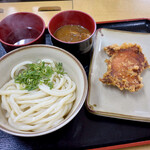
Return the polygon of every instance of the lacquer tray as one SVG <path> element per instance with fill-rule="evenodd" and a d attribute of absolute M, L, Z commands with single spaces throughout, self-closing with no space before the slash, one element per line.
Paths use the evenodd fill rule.
<path fill-rule="evenodd" d="M 115 146 L 115 148 L 123 147 L 127 146 L 125 144 L 140 142 L 141 144 L 150 143 L 150 123 L 138 121 L 129 120 L 113 118 L 109 117 L 99 116 L 89 113 L 89 112 L 84 104 L 81 110 L 75 118 L 68 124 L 64 127 L 53 133 L 43 136 L 39 137 L 27 138 L 13 136 L 6 133 L 0 131 L 0 149 L 8 150 L 11 149 L 20 150 L 20 149 L 24 150 L 28 149 L 29 150 L 34 149 L 38 150 L 47 149 L 76 149 L 85 149 L 96 148 L 100 147 L 104 149 L 109 146 Z M 123 30 L 138 32 L 150 32 L 150 23 L 149 19 L 137 19 L 133 20 L 114 21 L 110 22 L 101 22 L 97 23 L 97 28 L 109 28 Z M 44 44 L 52 44 L 48 33 L 46 29 L 45 35 L 46 39 Z M 0 45 L 0 56 L 5 55 L 5 50 Z M 84 66 L 88 76 L 88 70 L 89 66 Z M 136 145 L 138 144 L 133 144 Z"/>

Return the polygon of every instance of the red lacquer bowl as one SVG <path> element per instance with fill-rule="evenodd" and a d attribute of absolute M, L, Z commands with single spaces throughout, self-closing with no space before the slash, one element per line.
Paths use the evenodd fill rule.
<path fill-rule="evenodd" d="M 93 36 L 96 30 L 96 23 L 94 19 L 88 14 L 87 13 L 76 10 L 66 10 L 68 11 L 63 11 L 59 13 L 54 16 L 53 16 L 49 22 L 48 26 L 48 30 L 51 36 L 51 38 L 53 45 L 60 47 L 68 51 L 74 55 L 81 60 L 88 53 L 89 53 L 92 47 L 93 41 Z M 76 25 L 80 25 L 89 30 L 91 34 L 91 36 L 84 40 L 76 42 L 65 42 L 61 40 L 60 40 L 54 36 L 55 31 L 62 26 L 67 25 L 71 25 L 69 24 Z"/>
<path fill-rule="evenodd" d="M 23 46 L 30 45 L 30 44 L 43 43 L 44 39 L 44 36 L 43 36 L 45 29 L 45 24 L 42 18 L 39 16 L 33 13 L 25 12 L 18 12 L 20 13 L 15 13 L 10 15 L 3 19 L 0 23 L 0 41 L 7 52 L 8 52 L 16 48 Z"/>

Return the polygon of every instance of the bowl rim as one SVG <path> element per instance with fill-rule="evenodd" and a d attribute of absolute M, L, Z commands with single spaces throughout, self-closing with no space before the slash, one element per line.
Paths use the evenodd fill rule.
<path fill-rule="evenodd" d="M 93 17 L 89 15 L 89 14 L 79 10 L 64 10 L 66 11 L 62 11 L 54 15 L 50 20 L 47 27 L 49 34 L 56 40 L 62 43 L 67 44 L 76 44 L 81 43 L 87 40 L 88 40 L 95 34 L 96 30 L 96 22 L 93 18 Z M 94 26 L 94 30 L 91 35 L 87 38 L 83 40 L 75 42 L 66 42 L 59 39 L 54 36 L 51 31 L 49 27 L 51 22 L 53 19 L 54 18 L 61 14 L 61 13 L 65 13 L 66 12 L 76 12 L 81 13 L 87 15 L 90 19 L 91 17 L 92 22 L 93 20 Z"/>
<path fill-rule="evenodd" d="M 43 18 L 36 14 L 31 12 L 15 12 L 17 13 L 13 13 L 7 16 L 0 21 L 0 25 L 1 23 L 1 22 L 8 18 L 8 17 L 12 17 L 11 16 L 19 14 L 20 15 L 24 14 L 28 14 L 38 17 L 40 19 L 43 26 L 42 32 L 40 33 L 38 37 L 33 40 L 32 41 L 25 44 L 17 45 L 11 44 L 4 41 L 0 38 L 0 41 L 1 43 L 6 45 L 9 46 L 16 48 L 24 46 L 26 46 L 35 42 L 41 38 L 45 31 L 46 26 L 44 21 Z"/>
<path fill-rule="evenodd" d="M 11 55 L 17 53 L 21 52 L 19 51 L 24 51 L 29 48 L 36 47 L 42 47 L 53 48 L 56 52 L 56 50 L 63 53 L 72 59 L 79 67 L 80 68 L 83 75 L 84 83 L 84 89 L 82 94 L 81 99 L 79 103 L 77 108 L 74 111 L 69 118 L 65 119 L 61 124 L 59 124 L 56 126 L 45 131 L 36 132 L 26 132 L 20 133 L 16 131 L 12 131 L 12 130 L 6 128 L 0 124 L 0 130 L 1 130 L 9 134 L 22 137 L 33 137 L 45 135 L 53 132 L 63 127 L 71 121 L 78 113 L 81 109 L 86 99 L 88 90 L 88 82 L 86 73 L 82 65 L 77 58 L 67 51 L 61 48 L 55 46 L 42 44 L 37 44 L 35 45 L 30 45 L 18 48 L 5 54 L 5 55 L 0 58 L 0 63 L 6 58 L 7 58 Z"/>

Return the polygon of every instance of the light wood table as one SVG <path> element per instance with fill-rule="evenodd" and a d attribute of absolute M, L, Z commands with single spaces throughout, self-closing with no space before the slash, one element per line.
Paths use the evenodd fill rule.
<path fill-rule="evenodd" d="M 102 21 L 119 20 L 125 19 L 142 18 L 150 18 L 150 7 L 149 9 L 150 4 L 150 0 L 69 0 L 65 1 L 51 1 L 31 2 L 21 2 L 15 3 L 17 2 L 9 3 L 0 3 L 0 20 L 1 20 L 8 15 L 13 13 L 16 12 L 26 11 L 35 13 L 41 16 L 44 20 L 46 24 L 47 25 L 51 17 L 55 14 L 59 12 L 59 10 L 57 10 L 53 11 L 53 7 L 57 6 L 61 8 L 61 11 L 71 9 L 80 10 L 85 12 L 89 14 L 94 18 L 96 22 Z M 40 9 L 42 7 L 52 7 L 52 9 L 51 10 L 39 11 L 39 7 Z"/>
<path fill-rule="evenodd" d="M 47 27 L 49 20 L 50 22 L 51 17 L 58 13 L 58 12 L 66 10 L 73 9 L 73 6 L 72 1 L 44 1 L 40 2 L 21 2 L 5 3 L 0 3 L 0 20 L 1 20 L 5 17 L 13 13 L 20 12 L 31 12 L 36 14 L 40 16 L 44 19 L 46 25 Z"/>
<path fill-rule="evenodd" d="M 121 20 L 125 19 L 144 18 L 150 18 L 150 0 L 69 0 L 67 1 L 52 1 L 32 2 L 22 2 L 14 3 L 16 2 L 10 3 L 0 3 L 0 20 L 1 20 L 8 15 L 17 12 L 32 12 L 37 14 L 43 18 L 47 26 L 49 21 L 52 16 L 61 11 L 70 9 L 79 10 L 83 11 L 89 14 L 94 18 L 96 22 L 106 21 Z M 123 148 L 119 150 L 150 150 L 150 145 L 146 144 L 147 145 L 142 146 L 127 148 Z M 105 147 L 103 150 L 107 150 Z M 94 149 L 97 150 L 99 149 Z"/>
<path fill-rule="evenodd" d="M 120 20 L 124 19 L 143 18 L 150 18 L 150 0 L 73 0 L 73 8 L 79 10 L 86 12 L 93 16 L 94 18 L 97 22 L 101 21 Z"/>

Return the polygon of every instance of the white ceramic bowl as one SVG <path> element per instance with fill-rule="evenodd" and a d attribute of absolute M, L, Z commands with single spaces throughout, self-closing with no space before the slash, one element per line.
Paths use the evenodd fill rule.
<path fill-rule="evenodd" d="M 80 63 L 73 55 L 62 49 L 57 47 L 45 45 L 32 45 L 30 46 L 22 47 L 15 50 L 9 53 L 8 53 L 1 58 L 0 59 L 0 67 L 1 73 L 0 84 L 0 88 L 8 81 L 10 80 L 10 73 L 13 67 L 17 64 L 21 62 L 26 60 L 30 60 L 35 62 L 36 60 L 46 58 L 50 58 L 58 62 L 62 62 L 65 70 L 71 78 L 76 84 L 77 85 L 77 89 L 76 94 L 77 92 L 77 97 L 73 106 L 73 107 L 68 115 L 62 123 L 48 130 L 40 132 L 26 132 L 17 130 L 13 128 L 9 125 L 7 120 L 4 115 L 4 113 L 2 109 L 0 103 L 0 129 L 3 131 L 13 135 L 25 137 L 29 137 L 38 136 L 50 133 L 55 131 L 66 125 L 69 122 L 75 117 L 83 105 L 86 98 L 88 86 L 86 73 L 85 73 L 84 69 Z"/>

